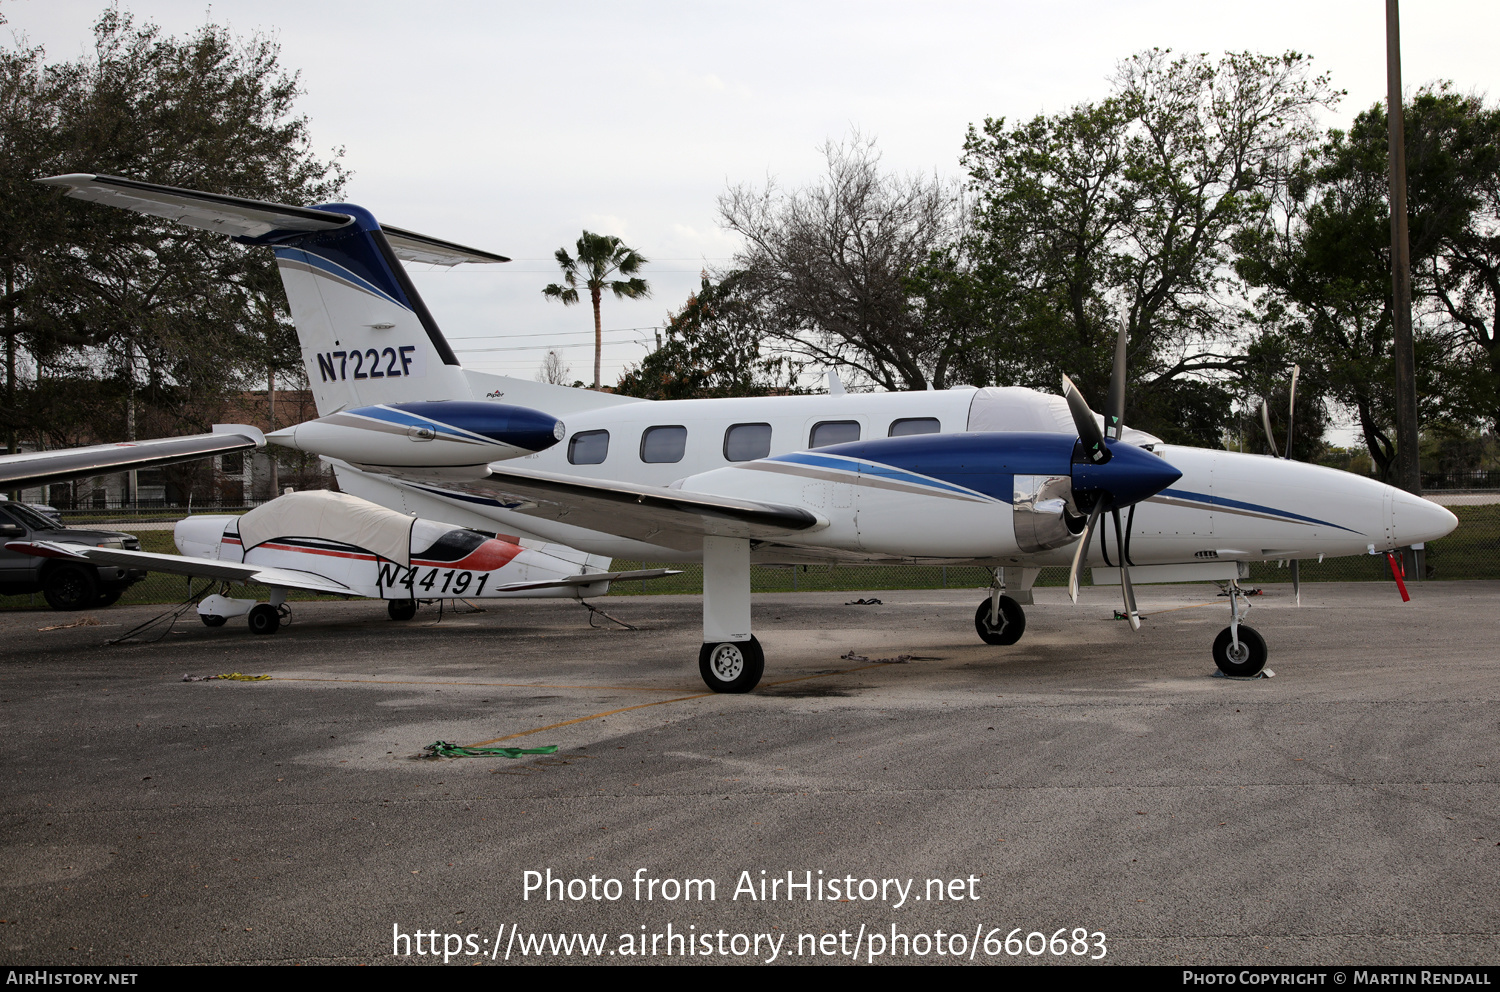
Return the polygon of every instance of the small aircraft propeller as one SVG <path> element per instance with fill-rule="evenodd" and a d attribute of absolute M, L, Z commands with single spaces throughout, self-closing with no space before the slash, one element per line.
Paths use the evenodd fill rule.
<path fill-rule="evenodd" d="M 1076 385 L 1064 374 L 1063 392 L 1077 429 L 1084 456 L 1092 467 L 1104 470 L 1117 455 L 1135 452 L 1112 471 L 1084 472 L 1082 481 L 1075 474 L 1075 487 L 1081 489 L 1095 488 L 1098 492 L 1075 550 L 1069 574 L 1069 596 L 1077 603 L 1081 565 L 1099 520 L 1106 508 L 1111 513 L 1120 563 L 1121 583 L 1126 615 L 1133 629 L 1140 629 L 1140 618 L 1124 552 L 1126 531 L 1120 517 L 1120 509 L 1155 494 L 1180 477 L 1180 473 L 1155 456 L 1121 442 L 1125 402 L 1127 325 L 1122 321 L 1117 338 L 1109 393 L 1104 421 L 1113 437 L 1108 437 Z M 1096 482 L 1094 486 L 1078 485 L 1079 481 Z"/>

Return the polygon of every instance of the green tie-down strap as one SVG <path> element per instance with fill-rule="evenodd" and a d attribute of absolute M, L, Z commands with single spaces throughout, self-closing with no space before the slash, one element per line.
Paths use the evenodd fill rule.
<path fill-rule="evenodd" d="M 466 747 L 439 740 L 423 749 L 435 757 L 472 757 L 495 756 L 515 758 L 525 755 L 538 755 L 553 754 L 558 750 L 558 746 L 552 745 L 535 748 L 497 747 Z"/>

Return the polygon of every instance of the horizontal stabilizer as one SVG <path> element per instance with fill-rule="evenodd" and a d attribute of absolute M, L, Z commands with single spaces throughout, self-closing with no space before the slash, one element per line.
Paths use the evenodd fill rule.
<path fill-rule="evenodd" d="M 397 257 L 404 261 L 451 266 L 462 263 L 497 263 L 511 261 L 508 257 L 463 246 L 406 230 L 382 224 L 381 228 Z"/>
<path fill-rule="evenodd" d="M 78 448 L 0 455 L 0 489 L 23 489 L 108 473 L 137 469 L 156 468 L 215 455 L 256 448 L 264 445 L 264 438 L 258 430 L 242 425 L 221 425 L 228 430 L 208 434 L 99 445 Z"/>
<path fill-rule="evenodd" d="M 234 237 L 258 238 L 274 231 L 307 233 L 332 230 L 349 225 L 354 219 L 351 215 L 145 183 L 118 177 L 87 174 L 71 174 L 35 180 L 43 184 L 65 187 L 69 197 L 113 206 Z"/>
<path fill-rule="evenodd" d="M 349 226 L 355 219 L 352 214 L 287 205 L 140 182 L 120 177 L 86 174 L 71 174 L 35 180 L 42 184 L 65 187 L 69 197 L 100 203 L 234 237 L 260 239 L 273 233 L 285 236 L 334 230 Z M 404 261 L 450 266 L 462 263 L 487 263 L 508 262 L 509 258 L 391 226 L 380 225 L 396 256 Z"/>

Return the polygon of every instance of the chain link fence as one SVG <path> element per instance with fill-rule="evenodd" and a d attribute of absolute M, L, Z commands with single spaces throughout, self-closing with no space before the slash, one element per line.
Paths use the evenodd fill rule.
<path fill-rule="evenodd" d="M 751 567 L 753 592 L 854 591 L 903 589 L 984 588 L 990 583 L 989 569 L 973 566 L 873 565 L 824 565 L 792 566 L 759 565 Z M 1500 503 L 1449 507 L 1461 522 L 1453 534 L 1428 546 L 1425 554 L 1428 580 L 1500 579 Z M 702 594 L 702 565 L 695 563 L 659 563 L 616 560 L 613 567 L 620 570 L 653 567 L 680 569 L 682 574 L 651 580 L 614 583 L 609 595 Z M 1385 555 L 1303 560 L 1300 569 L 1302 582 L 1343 581 L 1391 581 L 1391 574 Z M 189 596 L 189 585 L 182 576 L 154 572 L 125 592 L 121 604 L 166 603 L 180 601 Z M 139 535 L 144 551 L 175 553 L 169 521 L 150 521 L 150 529 L 115 516 L 108 521 L 76 521 L 77 525 L 121 530 Z M 1281 562 L 1252 563 L 1250 583 L 1290 582 L 1290 572 Z M 48 609 L 40 593 L 0 597 L 0 609 Z M 1066 568 L 1043 568 L 1038 586 L 1066 585 Z M 328 597 L 293 593 L 292 600 L 308 600 Z M 195 593 L 205 583 L 199 579 L 190 586 Z M 1083 584 L 1090 584 L 1089 570 L 1084 569 Z"/>

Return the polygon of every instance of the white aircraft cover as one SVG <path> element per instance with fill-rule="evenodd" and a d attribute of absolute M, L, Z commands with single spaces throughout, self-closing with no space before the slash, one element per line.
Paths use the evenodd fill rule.
<path fill-rule="evenodd" d="M 239 518 L 238 531 L 245 551 L 271 540 L 288 537 L 315 538 L 349 544 L 364 549 L 403 566 L 410 566 L 411 536 L 415 518 L 347 494 L 327 491 L 306 491 L 287 494 L 250 511 Z"/>

